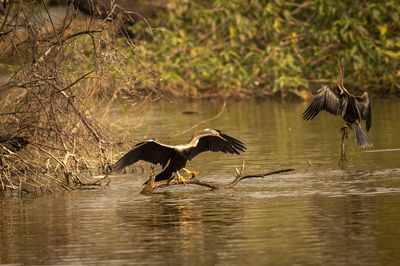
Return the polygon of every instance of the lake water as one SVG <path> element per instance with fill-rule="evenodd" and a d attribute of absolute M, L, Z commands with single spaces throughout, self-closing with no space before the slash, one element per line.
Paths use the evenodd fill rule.
<path fill-rule="evenodd" d="M 247 174 L 264 172 L 293 167 L 296 171 L 267 177 L 263 179 L 245 179 L 232 189 L 214 191 L 194 185 L 181 185 L 158 190 L 153 195 L 143 195 L 139 193 L 148 176 L 149 164 L 141 164 L 145 173 L 139 170 L 132 174 L 122 174 L 111 177 L 110 186 L 97 190 L 88 190 L 33 197 L 0 199 L 0 264 L 125 265 L 129 264 L 210 265 L 277 265 L 300 264 L 347 265 L 400 265 L 400 122 L 400 100 L 375 100 L 372 105 L 373 121 L 369 135 L 374 144 L 373 149 L 365 150 L 356 147 L 352 131 L 347 142 L 347 162 L 338 166 L 341 136 L 338 129 L 343 125 L 343 120 L 323 112 L 311 121 L 303 121 L 300 114 L 307 108 L 307 103 L 247 102 L 229 102 L 222 116 L 197 128 L 217 128 L 247 144 L 248 150 L 240 156 L 217 153 L 203 153 L 187 164 L 188 169 L 201 172 L 200 178 L 226 184 L 235 177 L 235 168 L 245 161 Z M 155 103 L 148 106 L 141 118 L 132 113 L 127 120 L 135 133 L 123 138 L 139 141 L 144 137 L 161 139 L 170 144 L 186 143 L 192 132 L 165 140 L 164 136 L 181 133 L 192 125 L 217 114 L 221 108 L 221 102 L 181 102 L 177 104 Z M 118 119 L 121 115 L 117 107 L 108 119 Z M 183 115 L 183 110 L 199 110 L 201 114 Z"/>

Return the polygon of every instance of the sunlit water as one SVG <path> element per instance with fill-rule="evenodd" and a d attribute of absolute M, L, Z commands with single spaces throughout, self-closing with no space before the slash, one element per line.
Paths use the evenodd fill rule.
<path fill-rule="evenodd" d="M 34 197 L 0 199 L 0 264 L 119 264 L 185 264 L 227 265 L 234 264 L 263 265 L 313 264 L 324 265 L 395 265 L 400 263 L 400 150 L 400 122 L 400 100 L 381 100 L 373 102 L 373 117 L 372 128 L 368 133 L 375 146 L 367 152 L 356 147 L 352 131 L 347 142 L 347 160 L 342 166 L 338 166 L 342 120 L 325 113 L 320 114 L 316 119 L 306 122 L 301 119 L 306 103 L 244 102 L 228 104 L 222 116 L 197 128 L 217 128 L 245 142 L 249 150 L 240 156 L 210 153 L 201 154 L 186 166 L 191 170 L 201 171 L 201 178 L 222 183 L 231 181 L 242 161 L 246 163 L 246 173 L 258 173 L 293 167 L 297 171 L 256 179 L 245 179 L 232 189 L 212 191 L 195 185 L 178 186 L 158 190 L 152 195 L 139 195 L 143 183 L 148 177 L 149 164 L 142 164 L 145 172 L 138 170 L 132 175 L 121 174 L 113 177 L 109 186 L 99 190 L 91 190 Z M 217 114 L 221 108 L 221 102 L 194 102 L 176 104 L 154 103 L 146 108 L 145 115 L 138 119 L 132 114 L 129 118 L 130 126 L 137 126 L 134 136 L 127 136 L 138 141 L 144 137 L 161 139 L 167 135 L 179 133 L 192 125 Z M 191 132 L 180 136 L 163 140 L 170 144 L 180 144 L 189 140 Z M 199 110 L 202 114 L 184 115 L 182 110 Z M 121 116 L 117 107 L 111 120 Z"/>

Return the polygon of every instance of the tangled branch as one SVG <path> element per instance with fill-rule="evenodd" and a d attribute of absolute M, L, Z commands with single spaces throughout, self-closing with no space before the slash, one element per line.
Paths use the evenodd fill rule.
<path fill-rule="evenodd" d="M 135 88 L 136 80 L 132 77 L 133 59 L 126 55 L 130 42 L 121 43 L 115 28 L 119 29 L 111 14 L 103 19 L 77 16 L 78 12 L 69 0 L 65 8 L 65 17 L 53 13 L 47 7 L 45 1 L 24 0 L 7 1 L 6 14 L 0 20 L 0 58 L 5 67 L 0 70 L 0 193 L 16 191 L 20 194 L 24 192 L 49 192 L 57 190 L 72 190 L 91 183 L 90 177 L 94 175 L 105 174 L 109 171 L 115 145 L 110 136 L 111 125 L 98 119 L 99 115 L 105 117 L 117 94 L 122 90 L 131 99 L 147 97 L 147 90 L 140 91 Z M 114 5 L 114 1 L 110 0 L 110 5 Z M 104 105 L 108 108 L 98 108 Z"/>

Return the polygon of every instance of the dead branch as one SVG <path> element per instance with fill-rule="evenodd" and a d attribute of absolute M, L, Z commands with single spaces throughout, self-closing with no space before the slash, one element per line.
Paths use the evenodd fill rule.
<path fill-rule="evenodd" d="M 68 36 L 60 42 L 62 42 L 62 43 L 70 39 L 78 36 L 83 34 L 87 34 L 90 35 L 94 33 L 99 33 L 103 31 L 101 30 L 88 30 L 80 32 L 79 32 L 72 34 Z"/>
<path fill-rule="evenodd" d="M 203 120 L 189 128 L 185 130 L 179 132 L 179 133 L 168 135 L 166 138 L 181 136 L 181 135 L 186 134 L 186 133 L 191 131 L 197 127 L 201 125 L 209 122 L 214 120 L 218 118 L 222 115 L 224 111 L 226 106 L 226 102 L 224 101 L 223 105 L 219 113 L 216 115 L 210 118 Z"/>
<path fill-rule="evenodd" d="M 214 190 L 221 189 L 229 189 L 233 187 L 237 184 L 242 180 L 250 178 L 264 178 L 265 176 L 287 172 L 294 171 L 294 169 L 282 169 L 260 174 L 245 175 L 243 174 L 244 170 L 244 161 L 240 169 L 236 168 L 237 175 L 233 181 L 227 184 L 220 184 L 213 182 L 205 181 L 200 179 L 193 176 L 185 181 L 185 183 L 179 183 L 176 178 L 172 179 L 155 182 L 155 174 L 153 166 L 151 170 L 150 176 L 144 187 L 141 192 L 143 194 L 147 194 L 151 193 L 156 189 L 170 186 L 177 185 L 193 184 L 203 186 L 210 188 Z"/>

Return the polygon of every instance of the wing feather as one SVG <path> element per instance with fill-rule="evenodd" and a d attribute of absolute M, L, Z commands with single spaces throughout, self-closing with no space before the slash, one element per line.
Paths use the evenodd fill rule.
<path fill-rule="evenodd" d="M 370 128 L 372 121 L 372 117 L 370 103 L 370 102 L 367 91 L 366 93 L 365 91 L 361 96 L 355 97 L 355 102 L 358 109 L 360 113 L 361 118 L 364 120 L 366 120 L 366 128 L 368 132 Z"/>
<path fill-rule="evenodd" d="M 113 168 L 113 171 L 117 172 L 121 170 L 125 167 L 137 162 L 137 161 L 141 160 L 155 164 L 160 164 L 164 168 L 167 164 L 171 157 L 174 152 L 178 152 L 171 146 L 165 145 L 155 141 L 150 140 L 148 141 L 142 142 L 135 145 L 133 149 L 127 153 L 120 159 L 116 163 Z"/>
<path fill-rule="evenodd" d="M 240 152 L 243 152 L 247 149 L 244 143 L 234 138 L 220 132 L 220 136 L 226 140 L 224 140 L 219 137 L 215 135 L 209 135 L 201 137 L 198 141 L 197 145 L 194 147 L 190 147 L 189 155 L 189 159 L 191 159 L 200 153 L 205 151 L 220 152 L 235 154 L 240 154 Z"/>
<path fill-rule="evenodd" d="M 309 120 L 314 118 L 320 111 L 325 110 L 332 114 L 337 115 L 340 113 L 340 100 L 339 95 L 328 86 L 325 86 L 320 89 L 317 92 L 316 96 L 308 107 L 303 114 L 303 119 L 305 120 Z"/>
<path fill-rule="evenodd" d="M 243 142 L 240 141 L 223 133 L 220 133 L 220 136 L 227 140 L 230 143 L 240 151 L 244 152 L 246 148 L 246 147 Z"/>

